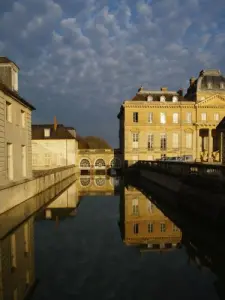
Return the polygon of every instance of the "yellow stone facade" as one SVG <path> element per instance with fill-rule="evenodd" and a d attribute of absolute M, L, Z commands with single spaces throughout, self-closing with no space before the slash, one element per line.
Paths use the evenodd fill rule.
<path fill-rule="evenodd" d="M 122 206 L 120 216 L 121 217 L 120 224 L 121 228 L 123 228 L 123 240 L 125 244 L 130 245 L 140 245 L 141 248 L 155 250 L 159 249 L 161 250 L 166 249 L 170 249 L 176 247 L 180 243 L 182 236 L 180 229 L 176 227 L 174 223 L 161 212 L 154 203 L 139 191 L 133 187 L 129 186 L 129 187 L 123 189 L 122 192 L 120 201 Z"/>
<path fill-rule="evenodd" d="M 157 91 L 145 90 L 141 87 L 133 99 L 124 101 L 119 113 L 118 117 L 120 121 L 120 149 L 124 156 L 124 160 L 131 164 L 139 160 L 155 160 L 163 157 L 174 157 L 191 156 L 192 160 L 199 161 L 220 162 L 220 136 L 216 131 L 216 127 L 225 115 L 225 79 L 218 70 L 206 70 L 201 71 L 197 79 L 191 78 L 187 93 L 183 98 L 182 91 L 168 91 L 167 88 L 161 88 L 161 91 Z M 209 84 L 211 79 L 212 85 Z"/>

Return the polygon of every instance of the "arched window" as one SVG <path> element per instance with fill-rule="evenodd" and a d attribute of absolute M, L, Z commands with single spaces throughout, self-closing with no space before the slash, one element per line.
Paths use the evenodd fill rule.
<path fill-rule="evenodd" d="M 106 165 L 104 160 L 102 159 L 97 159 L 95 163 L 95 167 L 98 168 L 105 168 Z"/>
<path fill-rule="evenodd" d="M 96 177 L 95 182 L 97 186 L 101 186 L 105 185 L 105 178 L 97 178 Z"/>
<path fill-rule="evenodd" d="M 84 177 L 82 178 L 81 176 L 80 181 L 81 186 L 85 186 L 85 187 L 89 185 L 90 185 L 90 177 Z"/>
<path fill-rule="evenodd" d="M 87 159 L 82 159 L 80 163 L 80 167 L 83 168 L 90 168 L 90 161 Z"/>
<path fill-rule="evenodd" d="M 111 166 L 111 168 L 120 168 L 121 167 L 121 163 L 120 159 L 116 158 L 113 158 L 110 164 Z"/>

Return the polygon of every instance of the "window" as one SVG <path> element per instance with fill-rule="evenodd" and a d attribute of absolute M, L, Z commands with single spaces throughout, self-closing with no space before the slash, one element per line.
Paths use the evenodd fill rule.
<path fill-rule="evenodd" d="M 179 134 L 177 133 L 173 133 L 172 136 L 172 148 L 177 149 L 179 148 Z"/>
<path fill-rule="evenodd" d="M 214 119 L 215 121 L 219 121 L 219 113 L 214 113 Z"/>
<path fill-rule="evenodd" d="M 18 91 L 18 73 L 17 72 L 13 70 L 12 75 L 13 73 L 13 90 Z"/>
<path fill-rule="evenodd" d="M 8 122 L 12 122 L 12 104 L 8 102 L 6 102 L 6 119 Z"/>
<path fill-rule="evenodd" d="M 172 102 L 177 102 L 178 101 L 178 97 L 177 96 L 173 96 L 172 98 Z"/>
<path fill-rule="evenodd" d="M 133 148 L 137 149 L 138 147 L 139 137 L 139 133 L 133 133 L 132 135 L 132 139 L 133 143 L 132 144 Z"/>
<path fill-rule="evenodd" d="M 166 224 L 165 223 L 161 223 L 160 226 L 160 228 L 161 232 L 165 232 L 166 230 Z"/>
<path fill-rule="evenodd" d="M 139 213 L 139 208 L 138 199 L 132 199 L 132 214 L 134 215 L 138 215 Z"/>
<path fill-rule="evenodd" d="M 12 270 L 14 268 L 16 268 L 16 238 L 15 234 L 12 234 L 11 237 L 10 241 L 11 243 L 10 242 L 11 250 L 11 266 Z"/>
<path fill-rule="evenodd" d="M 206 121 L 207 117 L 206 113 L 201 113 L 201 119 L 202 121 Z"/>
<path fill-rule="evenodd" d="M 148 223 L 148 233 L 152 233 L 154 228 L 153 227 L 153 223 Z"/>
<path fill-rule="evenodd" d="M 161 150 L 166 150 L 167 148 L 167 138 L 165 133 L 161 133 L 160 136 L 160 146 Z"/>
<path fill-rule="evenodd" d="M 153 121 L 153 112 L 149 112 L 148 115 L 148 123 L 152 123 Z"/>
<path fill-rule="evenodd" d="M 28 287 L 30 283 L 30 273 L 28 269 L 26 272 L 26 287 Z"/>
<path fill-rule="evenodd" d="M 133 122 L 138 123 L 138 112 L 133 112 Z"/>
<path fill-rule="evenodd" d="M 24 228 L 24 245 L 25 249 L 24 247 L 24 252 L 27 254 L 29 251 L 29 224 L 27 223 L 25 223 Z"/>
<path fill-rule="evenodd" d="M 188 123 L 192 123 L 192 113 L 191 112 L 187 112 L 186 115 L 186 122 Z"/>
<path fill-rule="evenodd" d="M 185 134 L 186 142 L 186 148 L 191 149 L 192 147 L 192 133 L 187 133 Z"/>
<path fill-rule="evenodd" d="M 220 85 L 220 89 L 224 89 L 225 87 L 225 86 L 224 82 L 221 82 Z"/>
<path fill-rule="evenodd" d="M 9 180 L 12 180 L 13 178 L 13 145 L 11 143 L 7 143 L 7 175 Z"/>
<path fill-rule="evenodd" d="M 166 113 L 162 112 L 160 114 L 160 123 L 162 124 L 166 124 Z"/>
<path fill-rule="evenodd" d="M 51 153 L 45 153 L 44 157 L 45 155 L 45 166 L 47 166 L 51 165 Z"/>
<path fill-rule="evenodd" d="M 208 89 L 212 89 L 212 82 L 208 82 L 207 85 Z"/>
<path fill-rule="evenodd" d="M 26 158 L 26 147 L 27 146 L 23 145 L 21 147 L 21 153 L 22 169 L 22 176 L 25 177 L 26 177 L 27 173 L 27 169 Z"/>
<path fill-rule="evenodd" d="M 139 232 L 139 224 L 133 224 L 133 232 L 136 234 L 140 233 Z"/>
<path fill-rule="evenodd" d="M 50 137 L 50 129 L 44 129 L 44 137 Z"/>
<path fill-rule="evenodd" d="M 174 224 L 173 225 L 173 232 L 178 232 L 179 231 L 178 227 Z"/>
<path fill-rule="evenodd" d="M 25 125 L 25 111 L 21 110 L 21 125 L 24 129 Z"/>
<path fill-rule="evenodd" d="M 177 123 L 176 124 L 178 123 L 178 117 L 179 119 L 178 115 L 179 117 L 178 113 L 173 113 L 173 123 Z"/>
<path fill-rule="evenodd" d="M 13 295 L 13 300 L 18 300 L 18 292 L 17 287 L 15 290 L 14 288 Z"/>
<path fill-rule="evenodd" d="M 155 207 L 153 203 L 151 201 L 147 201 L 147 204 L 148 208 L 147 206 L 148 212 L 149 213 L 153 213 L 154 211 L 154 207 Z"/>
<path fill-rule="evenodd" d="M 153 144 L 154 138 L 153 134 L 149 134 L 148 137 L 148 143 L 147 147 L 148 145 L 148 150 L 153 150 Z"/>
<path fill-rule="evenodd" d="M 160 99 L 161 102 L 165 102 L 166 98 L 165 96 L 161 96 Z"/>

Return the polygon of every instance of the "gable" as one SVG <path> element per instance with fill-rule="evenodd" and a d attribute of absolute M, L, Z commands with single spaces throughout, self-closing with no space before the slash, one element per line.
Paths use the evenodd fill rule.
<path fill-rule="evenodd" d="M 199 107 L 221 107 L 225 108 L 225 96 L 218 95 L 214 95 L 202 101 L 198 102 L 196 106 Z"/>

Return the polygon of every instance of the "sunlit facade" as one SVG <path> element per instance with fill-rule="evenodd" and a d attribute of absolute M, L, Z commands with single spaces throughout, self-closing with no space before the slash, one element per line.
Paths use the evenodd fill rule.
<path fill-rule="evenodd" d="M 193 76 L 190 80 L 190 85 L 184 97 L 182 90 L 176 91 L 170 91 L 165 87 L 158 91 L 146 90 L 141 87 L 133 99 L 124 101 L 121 107 L 118 116 L 120 123 L 119 137 L 120 139 L 120 148 L 125 160 L 129 165 L 139 160 L 155 160 L 165 157 L 189 156 L 192 160 L 201 161 L 220 161 L 220 135 L 215 131 L 218 124 L 225 115 L 225 79 L 219 70 L 202 70 L 196 80 Z"/>

